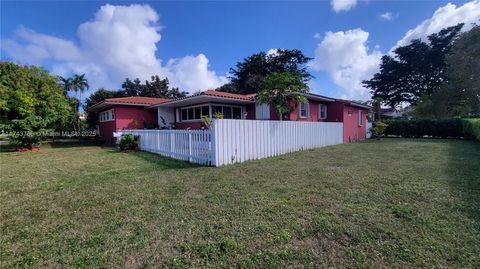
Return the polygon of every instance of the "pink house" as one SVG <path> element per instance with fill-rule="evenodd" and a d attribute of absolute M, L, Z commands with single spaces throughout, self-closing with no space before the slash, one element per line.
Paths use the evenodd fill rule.
<path fill-rule="evenodd" d="M 139 129 L 144 128 L 146 124 L 154 124 L 162 128 L 191 129 L 203 129 L 201 116 L 213 118 L 216 113 L 221 113 L 225 119 L 268 120 L 280 120 L 275 110 L 268 105 L 255 103 L 256 94 L 244 95 L 209 90 L 191 96 L 175 99 L 169 99 L 138 97 L 114 98 L 106 100 L 89 108 L 89 111 L 95 111 L 99 113 L 99 128 L 100 136 L 106 139 L 113 139 L 113 131 L 125 129 Z M 294 121 L 333 122 L 343 122 L 343 142 L 347 143 L 366 139 L 366 113 L 372 107 L 351 101 L 332 98 L 305 92 L 304 96 L 308 99 L 307 103 L 290 102 L 293 111 L 288 115 L 284 116 L 283 120 Z"/>

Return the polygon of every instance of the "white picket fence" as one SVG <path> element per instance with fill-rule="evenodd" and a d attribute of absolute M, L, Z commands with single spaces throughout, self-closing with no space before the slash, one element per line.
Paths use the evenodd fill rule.
<path fill-rule="evenodd" d="M 204 165 L 211 165 L 212 153 L 211 132 L 207 130 L 122 130 L 121 133 L 128 133 L 140 136 L 139 147 L 142 150 L 156 153 L 161 155 Z"/>
<path fill-rule="evenodd" d="M 308 122 L 256 120 L 243 120 L 223 119 L 214 121 L 210 130 L 124 130 L 120 133 L 129 133 L 140 136 L 139 148 L 143 150 L 174 158 L 204 165 L 220 166 L 249 160 L 260 159 L 308 149 L 343 143 L 343 124 L 330 122 Z"/>

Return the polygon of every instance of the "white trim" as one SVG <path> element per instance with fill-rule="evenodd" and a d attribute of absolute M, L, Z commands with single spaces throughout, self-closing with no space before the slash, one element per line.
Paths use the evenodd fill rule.
<path fill-rule="evenodd" d="M 318 119 L 323 119 L 321 120 L 327 119 L 328 115 L 328 108 L 326 104 L 324 104 L 320 103 L 318 106 Z M 321 111 L 322 107 L 325 107 L 325 116 L 323 117 L 321 117 Z"/>
<path fill-rule="evenodd" d="M 306 103 L 298 102 L 299 104 L 299 112 L 298 114 L 299 118 L 309 118 L 310 112 L 310 108 L 308 100 L 307 101 Z M 300 106 L 305 105 L 306 105 L 306 115 L 304 116 L 302 116 L 302 107 Z"/>
<path fill-rule="evenodd" d="M 98 118 L 99 122 L 104 122 L 115 121 L 115 111 L 113 108 L 111 109 L 99 112 L 98 114 Z M 101 118 L 105 118 L 105 115 L 107 119 L 103 119 Z"/>
<path fill-rule="evenodd" d="M 241 108 L 241 118 L 239 119 L 245 119 L 244 115 L 246 110 L 245 106 L 237 105 L 224 104 L 214 103 L 203 103 L 205 104 L 198 105 L 194 105 L 182 107 L 178 107 L 177 109 L 178 113 L 178 122 L 184 122 L 188 123 L 195 122 L 199 122 L 203 121 L 201 119 L 183 120 L 182 119 L 182 112 L 180 112 L 184 109 L 187 109 L 199 107 L 204 107 L 208 106 L 209 108 L 209 115 L 208 115 L 210 119 L 213 119 L 213 111 L 212 107 L 214 106 L 218 106 L 222 107 L 222 115 L 223 113 L 223 107 Z M 232 117 L 233 115 L 233 109 L 232 111 Z"/>
<path fill-rule="evenodd" d="M 363 126 L 363 117 L 362 113 L 363 115 L 363 110 L 358 110 L 358 117 L 357 122 L 358 120 L 358 126 Z"/>

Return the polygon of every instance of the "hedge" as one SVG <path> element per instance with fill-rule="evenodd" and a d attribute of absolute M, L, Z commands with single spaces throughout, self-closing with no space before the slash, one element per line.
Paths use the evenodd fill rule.
<path fill-rule="evenodd" d="M 463 128 L 466 138 L 475 139 L 479 141 L 480 141 L 480 118 L 475 118 L 470 119 L 463 119 Z"/>
<path fill-rule="evenodd" d="M 480 141 L 480 119 L 472 119 L 451 118 L 447 119 L 425 119 L 403 120 L 387 120 L 384 122 L 388 124 L 384 135 L 391 136 L 398 136 L 410 138 L 428 137 L 439 138 L 461 138 L 476 139 Z"/>

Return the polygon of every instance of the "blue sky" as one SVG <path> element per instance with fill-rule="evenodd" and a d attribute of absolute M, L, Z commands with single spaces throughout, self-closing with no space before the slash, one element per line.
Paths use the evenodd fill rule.
<path fill-rule="evenodd" d="M 226 73 L 237 62 L 253 53 L 278 48 L 300 49 L 308 56 L 314 58 L 310 70 L 315 77 L 311 84 L 312 91 L 330 96 L 357 99 L 369 99 L 368 91 L 361 86 L 360 81 L 369 77 L 377 70 L 380 57 L 388 52 L 399 42 L 407 42 L 413 38 L 421 38 L 444 27 L 461 22 L 480 21 L 480 1 L 366 1 L 346 0 L 338 3 L 334 1 L 306 1 L 222 2 L 218 1 L 202 2 L 135 2 L 138 6 L 131 6 L 131 2 L 71 1 L 49 1 L 27 2 L 1 1 L 1 59 L 44 66 L 55 74 L 87 73 L 93 90 L 98 87 L 118 88 L 125 76 L 146 78 L 154 74 L 169 77 L 173 84 L 191 92 L 215 87 L 226 82 Z"/>

